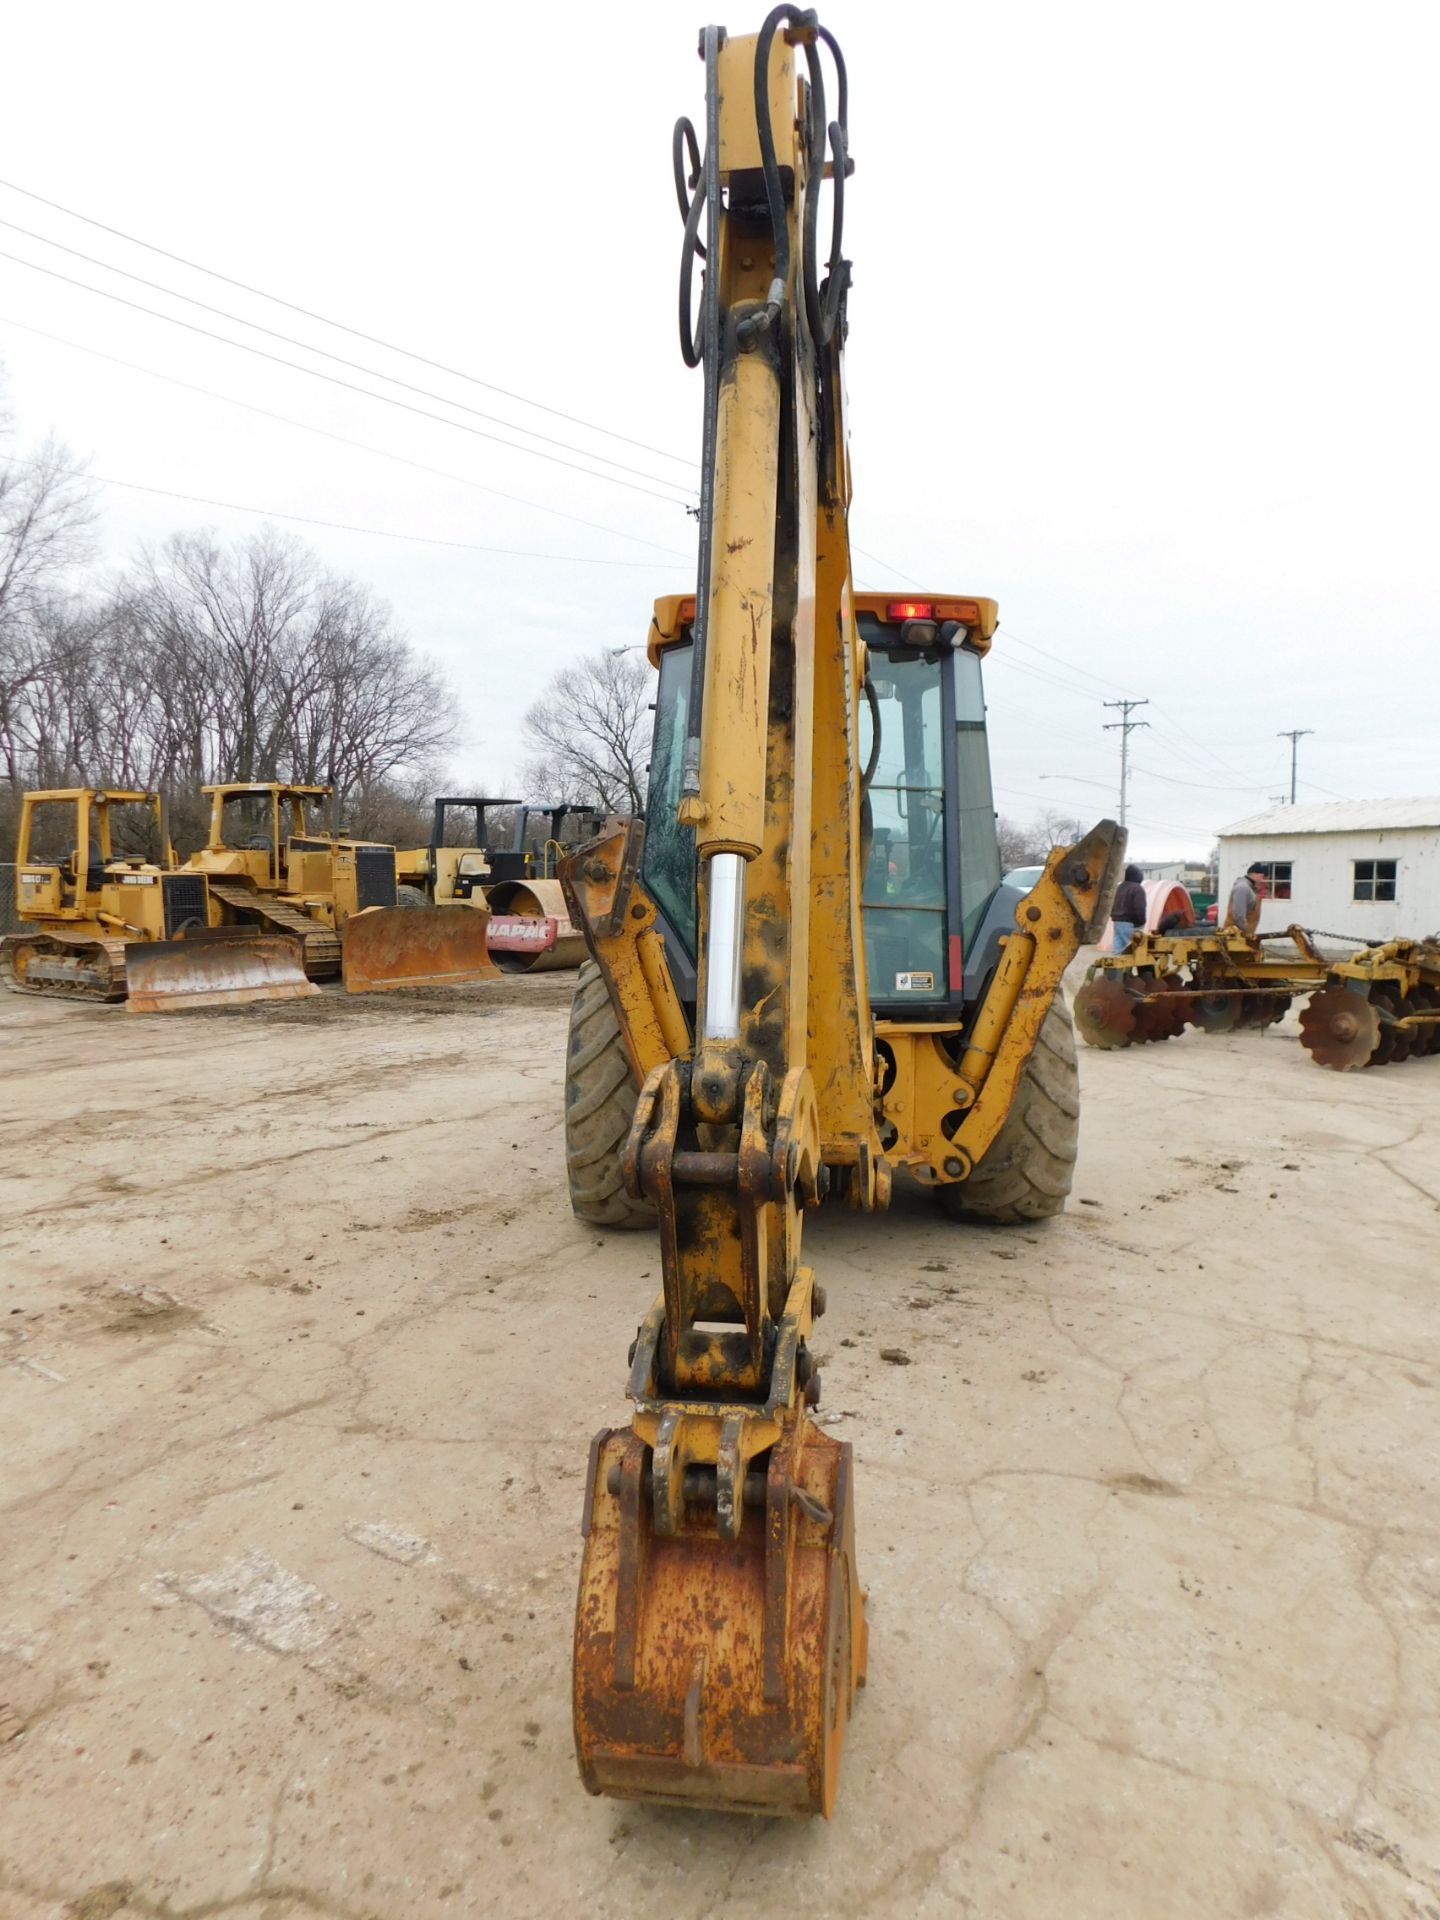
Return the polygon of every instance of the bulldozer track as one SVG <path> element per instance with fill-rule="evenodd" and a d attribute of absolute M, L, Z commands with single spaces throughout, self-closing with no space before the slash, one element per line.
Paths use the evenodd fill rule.
<path fill-rule="evenodd" d="M 243 886 L 210 879 L 209 894 L 242 920 L 259 923 L 263 928 L 295 937 L 302 942 L 304 973 L 311 981 L 334 978 L 341 970 L 341 938 L 334 930 L 317 922 L 300 910 Z"/>
<path fill-rule="evenodd" d="M 23 933 L 6 936 L 0 943 L 0 981 L 16 992 L 102 1004 L 121 1002 L 126 998 L 126 942 L 119 938 L 73 938 L 51 933 Z M 31 978 L 31 966 L 19 964 L 28 948 L 32 962 L 39 960 L 47 977 Z"/>

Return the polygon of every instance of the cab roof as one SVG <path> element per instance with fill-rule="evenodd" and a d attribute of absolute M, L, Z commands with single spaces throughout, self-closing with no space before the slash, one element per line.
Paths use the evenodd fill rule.
<path fill-rule="evenodd" d="M 31 790 L 22 797 L 32 802 L 72 802 L 89 800 L 101 805 L 152 804 L 160 797 L 156 791 L 76 787 L 50 790 Z"/>
<path fill-rule="evenodd" d="M 853 592 L 851 598 L 855 615 L 869 614 L 884 624 L 899 624 L 913 618 L 959 621 L 966 629 L 966 643 L 973 652 L 987 654 L 998 625 L 998 604 L 991 598 L 916 590 L 903 595 L 893 592 Z M 679 640 L 695 618 L 695 594 L 666 595 L 656 600 L 648 650 L 653 664 L 662 648 Z"/>
<path fill-rule="evenodd" d="M 220 783 L 202 786 L 201 793 L 208 796 L 218 795 L 225 797 L 232 795 L 277 795 L 281 797 L 296 797 L 308 799 L 328 799 L 333 791 L 329 786 L 282 782 L 248 782 Z"/>

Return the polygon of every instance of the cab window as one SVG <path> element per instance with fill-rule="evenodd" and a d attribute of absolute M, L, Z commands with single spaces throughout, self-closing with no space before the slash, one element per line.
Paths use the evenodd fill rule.
<path fill-rule="evenodd" d="M 880 748 L 868 791 L 871 843 L 862 886 L 862 915 L 870 993 L 876 1001 L 920 1002 L 944 999 L 947 987 L 945 963 L 946 903 L 944 736 L 940 658 L 890 656 L 873 653 L 869 676 L 880 716 Z M 868 702 L 861 713 L 860 752 L 862 766 L 868 762 L 873 743 L 873 722 Z"/>

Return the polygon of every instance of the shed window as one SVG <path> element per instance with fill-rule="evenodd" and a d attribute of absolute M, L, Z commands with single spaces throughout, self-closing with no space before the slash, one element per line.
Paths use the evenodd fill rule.
<path fill-rule="evenodd" d="M 1264 876 L 1260 892 L 1262 898 L 1287 899 L 1292 898 L 1292 862 L 1257 862 Z"/>
<path fill-rule="evenodd" d="M 1355 860 L 1354 865 L 1353 899 L 1357 902 L 1394 902 L 1397 896 L 1397 862 L 1393 860 Z"/>

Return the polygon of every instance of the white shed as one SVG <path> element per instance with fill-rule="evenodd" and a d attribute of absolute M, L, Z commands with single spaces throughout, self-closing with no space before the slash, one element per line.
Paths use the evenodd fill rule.
<path fill-rule="evenodd" d="M 1262 933 L 1292 924 L 1379 941 L 1403 935 L 1426 936 L 1440 930 L 1440 797 L 1278 806 L 1224 828 L 1219 835 L 1219 908 L 1222 921 L 1231 885 L 1257 860 L 1266 868 L 1267 881 L 1260 922 Z"/>

